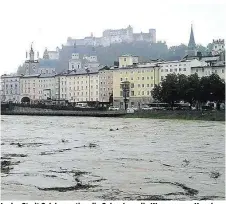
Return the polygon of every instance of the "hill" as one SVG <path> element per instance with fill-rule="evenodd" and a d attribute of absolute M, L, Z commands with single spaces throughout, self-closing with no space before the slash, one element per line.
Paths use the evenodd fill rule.
<path fill-rule="evenodd" d="M 164 60 L 179 60 L 185 56 L 185 51 L 187 50 L 187 46 L 183 44 L 177 46 L 167 47 L 166 43 L 160 42 L 150 44 L 146 42 L 136 42 L 134 43 L 130 43 L 114 44 L 108 47 L 97 47 L 93 48 L 92 46 L 62 46 L 62 49 L 60 50 L 59 59 L 56 69 L 57 72 L 67 69 L 68 65 L 68 61 L 71 57 L 71 53 L 75 52 L 79 53 L 82 58 L 84 54 L 85 55 L 97 55 L 100 64 L 110 66 L 114 64 L 114 61 L 117 61 L 119 56 L 125 54 L 130 54 L 135 55 L 140 57 L 140 61 L 146 61 L 152 59 L 156 59 L 160 58 Z M 205 54 L 210 50 L 210 45 L 208 50 L 208 48 L 201 45 L 197 45 L 198 50 Z M 23 66 L 19 66 L 17 71 L 19 75 L 24 72 Z"/>

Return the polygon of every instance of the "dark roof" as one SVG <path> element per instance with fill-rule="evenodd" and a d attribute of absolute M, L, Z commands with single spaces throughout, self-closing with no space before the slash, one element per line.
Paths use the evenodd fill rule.
<path fill-rule="evenodd" d="M 33 74 L 31 75 L 23 75 L 22 78 L 26 78 L 39 77 L 41 75 L 39 74 Z"/>
<path fill-rule="evenodd" d="M 225 65 L 213 65 L 211 66 L 200 66 L 190 67 L 193 68 L 208 68 L 212 67 L 212 68 L 225 67 Z"/>
<path fill-rule="evenodd" d="M 40 76 L 38 77 L 43 78 L 53 77 L 57 74 L 50 74 L 52 73 L 48 74 L 40 74 Z"/>

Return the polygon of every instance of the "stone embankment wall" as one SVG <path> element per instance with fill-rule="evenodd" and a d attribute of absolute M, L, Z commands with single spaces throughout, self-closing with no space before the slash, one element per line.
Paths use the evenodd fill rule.
<path fill-rule="evenodd" d="M 2 115 L 29 115 L 48 116 L 84 116 L 103 117 L 118 117 L 126 114 L 125 111 L 95 111 L 97 110 L 89 111 L 80 111 L 62 110 L 58 110 L 46 109 L 36 108 L 24 107 L 14 106 L 12 110 L 8 110 L 4 111 L 1 112 Z"/>

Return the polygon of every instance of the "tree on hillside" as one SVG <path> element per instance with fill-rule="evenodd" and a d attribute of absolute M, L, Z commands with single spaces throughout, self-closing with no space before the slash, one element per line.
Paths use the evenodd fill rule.
<path fill-rule="evenodd" d="M 168 49 L 167 60 L 179 60 L 184 57 L 186 53 L 185 53 L 188 48 L 186 45 L 182 44 L 178 46 L 173 46 Z"/>
<path fill-rule="evenodd" d="M 204 55 L 206 55 L 208 51 L 207 47 L 202 46 L 204 45 L 198 44 L 196 46 L 197 51 L 200 52 Z"/>

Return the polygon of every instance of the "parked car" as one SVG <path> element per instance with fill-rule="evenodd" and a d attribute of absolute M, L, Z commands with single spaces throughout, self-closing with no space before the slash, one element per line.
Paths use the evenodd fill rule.
<path fill-rule="evenodd" d="M 139 110 L 138 109 L 137 107 L 132 107 L 134 106 L 130 107 L 135 111 Z"/>
<path fill-rule="evenodd" d="M 151 107 L 142 107 L 142 110 L 153 110 L 153 108 Z"/>
<path fill-rule="evenodd" d="M 126 112 L 127 110 L 127 113 L 134 113 L 135 110 L 132 108 L 127 108 Z"/>
<path fill-rule="evenodd" d="M 215 109 L 211 106 L 202 106 L 202 110 L 207 111 Z"/>
<path fill-rule="evenodd" d="M 114 106 L 112 106 L 110 107 L 109 108 L 110 111 L 115 111 L 119 110 L 119 107 Z"/>

